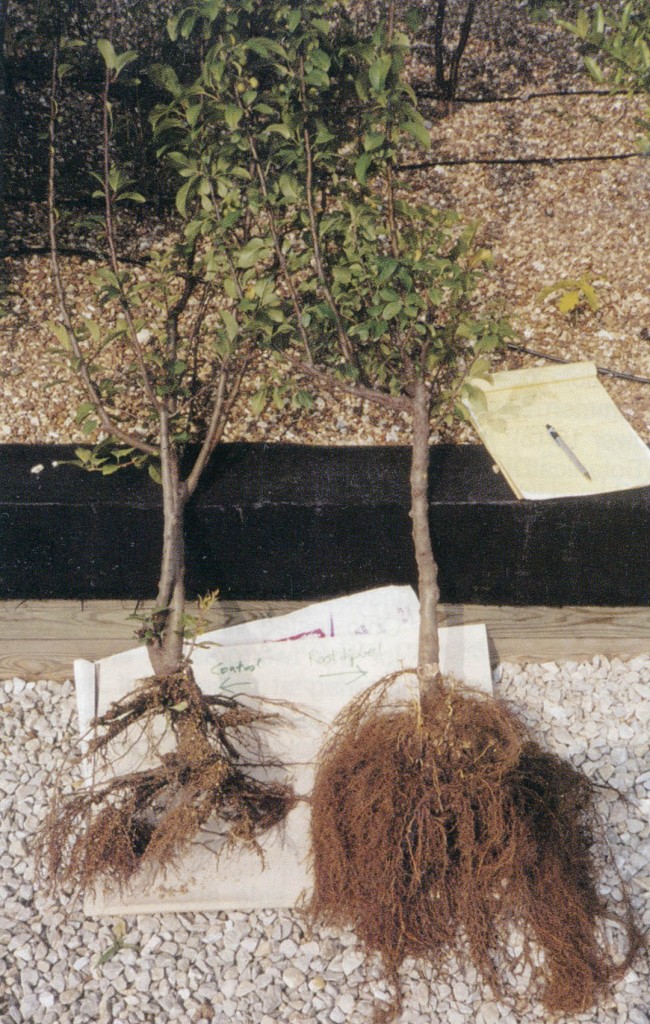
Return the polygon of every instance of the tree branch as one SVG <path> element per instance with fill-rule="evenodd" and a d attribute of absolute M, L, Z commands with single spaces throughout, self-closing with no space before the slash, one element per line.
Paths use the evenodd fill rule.
<path fill-rule="evenodd" d="M 308 336 L 302 323 L 302 311 L 298 295 L 283 252 L 271 203 L 265 174 L 259 156 L 255 141 L 250 132 L 246 129 L 246 136 L 263 196 L 265 200 L 274 247 L 282 272 L 283 278 L 290 294 L 296 320 L 296 325 L 302 341 L 307 360 L 311 364 L 313 360 Z M 238 105 L 243 109 L 242 101 L 237 94 Z"/>
<path fill-rule="evenodd" d="M 303 140 L 306 158 L 306 197 L 315 264 L 318 278 L 320 283 L 327 303 L 335 320 L 341 354 L 360 371 L 357 353 L 348 336 L 330 288 L 321 251 L 316 215 L 314 206 L 313 183 L 313 157 L 307 121 L 308 108 L 305 81 L 304 59 L 301 55 L 299 67 L 301 100 L 304 118 L 303 133 Z"/>
<path fill-rule="evenodd" d="M 366 401 L 399 412 L 410 411 L 412 402 L 406 397 L 388 394 L 363 385 L 347 384 L 336 377 L 332 373 L 317 367 L 312 364 L 307 364 L 286 352 L 282 352 L 282 358 L 286 359 L 295 370 L 315 380 L 331 392 L 339 391 L 353 396 L 362 401 Z"/>
<path fill-rule="evenodd" d="M 459 41 L 453 53 L 451 61 L 447 90 L 449 99 L 454 97 L 457 91 L 460 62 L 468 42 L 476 6 L 476 0 L 468 0 L 466 11 L 461 27 Z"/>
<path fill-rule="evenodd" d="M 195 491 L 202 473 L 214 450 L 221 440 L 233 406 L 239 394 L 243 378 L 252 354 L 252 343 L 249 342 L 244 351 L 243 357 L 235 378 L 226 397 L 225 387 L 227 362 L 222 368 L 210 422 L 205 438 L 191 472 L 188 477 L 186 483 L 188 495 L 192 495 Z"/>
<path fill-rule="evenodd" d="M 395 161 L 394 153 L 389 152 L 386 167 L 387 195 L 387 208 L 391 251 L 394 259 L 399 259 L 399 242 L 395 209 L 395 190 L 393 170 L 393 165 Z M 395 0 L 390 0 L 388 12 L 388 40 L 389 48 L 392 48 L 394 33 Z M 386 128 L 386 138 L 390 147 L 393 142 L 393 120 L 389 113 Z"/>
<path fill-rule="evenodd" d="M 114 223 L 109 181 L 110 171 L 110 152 L 109 101 L 111 78 L 110 68 L 106 67 L 104 85 L 102 96 L 103 112 L 102 122 L 103 126 L 103 158 L 106 236 L 111 267 L 116 280 L 122 308 L 127 326 L 129 339 L 139 368 L 145 391 L 154 410 L 160 411 L 161 405 L 157 397 L 147 369 L 143 350 L 138 338 L 127 295 L 122 284 L 115 240 Z"/>
<path fill-rule="evenodd" d="M 115 422 L 106 409 L 90 373 L 89 367 L 78 339 L 69 310 L 59 262 L 58 247 L 56 205 L 56 176 L 55 171 L 57 100 L 57 86 L 59 50 L 58 39 L 54 40 L 50 94 L 49 144 L 48 175 L 48 226 L 50 245 L 50 260 L 53 279 L 62 321 L 66 329 L 74 358 L 77 364 L 76 371 L 81 380 L 102 428 L 108 435 L 137 450 L 150 455 L 158 455 L 158 449 L 123 429 Z"/>

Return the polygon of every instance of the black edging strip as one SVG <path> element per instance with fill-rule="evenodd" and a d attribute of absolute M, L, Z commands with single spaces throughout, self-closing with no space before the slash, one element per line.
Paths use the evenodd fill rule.
<path fill-rule="evenodd" d="M 218 587 L 224 600 L 316 600 L 388 584 L 415 584 L 408 497 L 409 449 L 404 447 L 315 447 L 295 445 L 227 444 L 219 447 L 187 516 L 188 589 L 190 597 Z M 650 488 L 579 498 L 538 501 L 517 501 L 481 445 L 432 447 L 431 521 L 443 602 L 456 604 L 645 606 L 649 603 L 650 555 Z M 156 593 L 161 527 L 160 491 L 145 473 L 129 470 L 104 478 L 69 465 L 51 466 L 73 454 L 70 446 L 0 445 L 0 599 L 151 599 Z"/>

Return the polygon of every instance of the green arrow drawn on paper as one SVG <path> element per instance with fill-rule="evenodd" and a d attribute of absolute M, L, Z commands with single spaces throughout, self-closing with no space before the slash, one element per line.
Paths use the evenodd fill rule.
<path fill-rule="evenodd" d="M 345 680 L 348 685 L 352 684 L 354 682 L 367 676 L 368 672 L 362 669 L 356 669 L 358 670 L 353 670 L 334 673 L 321 674 L 320 678 L 343 678 L 347 677 Z"/>

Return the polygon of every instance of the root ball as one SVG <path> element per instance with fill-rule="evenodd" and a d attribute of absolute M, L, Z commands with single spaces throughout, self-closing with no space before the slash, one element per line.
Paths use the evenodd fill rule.
<path fill-rule="evenodd" d="M 96 722 L 89 750 L 100 780 L 70 794 L 57 789 L 39 839 L 36 861 L 41 877 L 93 891 L 100 884 L 121 890 L 145 863 L 158 872 L 177 862 L 205 825 L 222 836 L 224 847 L 237 841 L 257 846 L 257 837 L 283 820 L 297 800 L 291 787 L 273 778 L 280 766 L 264 756 L 263 734 L 279 716 L 260 707 L 243 707 L 233 698 L 204 696 L 188 667 L 174 676 L 148 680 L 126 698 L 112 705 Z M 122 756 L 132 737 L 149 739 L 146 768 L 114 775 L 110 765 L 117 743 Z M 168 742 L 164 749 L 160 736 Z"/>
<path fill-rule="evenodd" d="M 615 977 L 625 972 L 642 943 L 626 902 L 623 919 L 628 952 L 617 962 L 601 931 L 609 909 L 599 891 L 594 846 L 597 821 L 594 806 L 594 782 L 563 759 L 541 748 L 504 703 L 438 681 L 421 701 L 396 705 L 389 678 L 353 702 L 342 714 L 322 755 L 312 795 L 312 850 L 315 885 L 309 913 L 325 924 L 354 928 L 369 953 L 378 953 L 399 1000 L 398 970 L 407 956 L 429 961 L 443 978 L 453 959 L 471 960 L 498 999 L 517 1002 L 515 991 L 508 981 L 514 968 L 528 967 L 533 991 L 550 1011 L 581 1012 L 593 1005 Z"/>

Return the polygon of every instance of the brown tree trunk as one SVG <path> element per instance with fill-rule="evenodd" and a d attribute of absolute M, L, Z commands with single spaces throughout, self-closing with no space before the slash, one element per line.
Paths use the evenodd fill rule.
<path fill-rule="evenodd" d="M 434 558 L 430 532 L 428 491 L 429 477 L 430 395 L 424 383 L 417 380 L 413 402 L 413 429 L 411 473 L 410 477 L 412 529 L 418 576 L 418 586 L 420 605 L 420 622 L 418 660 L 418 674 L 420 682 L 420 692 L 424 693 L 439 673 L 439 657 L 437 608 L 439 599 L 439 590 L 437 582 L 437 565 Z"/>
<path fill-rule="evenodd" d="M 184 660 L 185 564 L 184 514 L 188 499 L 187 483 L 181 479 L 178 452 L 170 442 L 167 416 L 164 411 L 161 416 L 161 470 L 163 497 L 163 545 L 160 580 L 154 617 L 154 635 L 148 643 L 148 651 L 155 677 L 160 683 L 169 702 L 177 740 L 177 756 L 189 764 L 212 757 L 212 750 L 208 737 L 201 690 L 195 680 L 191 665 Z"/>
<path fill-rule="evenodd" d="M 181 479 L 178 454 L 169 440 L 165 414 L 161 418 L 161 470 L 163 497 L 163 547 L 161 565 L 161 573 L 154 616 L 154 636 L 148 641 L 148 650 L 155 676 L 165 677 L 179 672 L 183 663 L 183 621 L 185 606 L 185 558 L 184 515 L 187 502 L 187 487 Z"/>
<path fill-rule="evenodd" d="M 434 44 L 435 78 L 438 89 L 449 113 L 451 108 L 451 104 L 457 93 L 460 63 L 468 41 L 478 0 L 468 0 L 467 6 L 460 29 L 459 41 L 450 56 L 448 74 L 444 65 L 448 53 L 445 46 L 444 31 L 445 19 L 447 11 L 447 0 L 438 0 L 434 28 Z"/>

